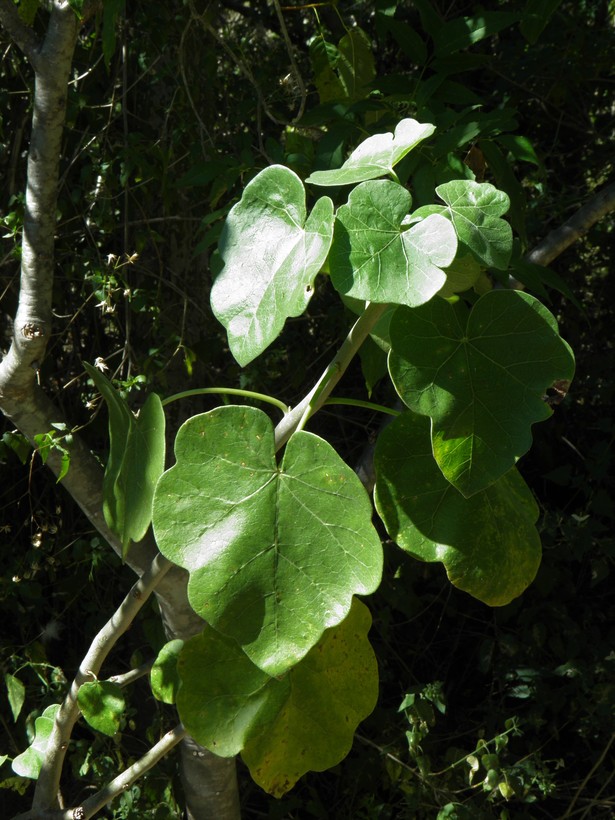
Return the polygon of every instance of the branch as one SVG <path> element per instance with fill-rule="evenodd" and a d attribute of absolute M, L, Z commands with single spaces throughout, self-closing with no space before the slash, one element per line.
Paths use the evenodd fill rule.
<path fill-rule="evenodd" d="M 352 359 L 375 325 L 389 306 L 385 304 L 370 303 L 355 323 L 335 356 L 323 373 L 315 386 L 305 398 L 288 413 L 279 423 L 275 429 L 275 445 L 276 451 L 282 447 L 302 422 L 303 423 L 323 405 L 335 386 L 344 374 Z"/>
<path fill-rule="evenodd" d="M 78 28 L 77 18 L 68 4 L 55 0 L 52 6 L 47 32 L 41 47 L 30 55 L 35 74 L 32 126 L 27 164 L 27 183 L 22 244 L 22 257 L 19 301 L 14 323 L 12 344 L 0 367 L 0 406 L 6 398 L 20 402 L 31 395 L 35 384 L 35 374 L 44 355 L 51 333 L 53 273 L 54 269 L 54 241 L 62 134 L 65 120 L 67 91 Z M 11 0 L 2 0 L 3 22 L 9 17 L 7 6 Z"/>
<path fill-rule="evenodd" d="M 32 811 L 49 809 L 57 799 L 63 762 L 73 728 L 79 716 L 77 697 L 80 686 L 99 673 L 104 661 L 119 639 L 126 631 L 155 588 L 173 565 L 159 554 L 154 560 L 149 570 L 137 581 L 116 611 L 95 637 L 77 672 L 66 697 L 57 713 L 47 746 L 43 765 L 36 785 L 32 807 Z"/>
<path fill-rule="evenodd" d="M 28 60 L 32 63 L 36 58 L 36 54 L 40 46 L 39 39 L 33 30 L 23 21 L 13 0 L 0 0 L 0 23 L 6 31 L 10 37 L 25 55 Z"/>
<path fill-rule="evenodd" d="M 572 244 L 588 232 L 592 226 L 607 214 L 615 209 L 615 184 L 614 182 L 597 193 L 586 203 L 569 219 L 563 225 L 552 231 L 532 250 L 526 256 L 527 261 L 545 266 L 549 264 Z"/>
<path fill-rule="evenodd" d="M 140 777 L 157 763 L 177 745 L 186 735 L 186 729 L 180 724 L 172 730 L 168 732 L 144 755 L 98 792 L 87 799 L 82 805 L 77 808 L 63 812 L 58 816 L 64 820 L 87 820 L 116 797 L 126 790 Z"/>

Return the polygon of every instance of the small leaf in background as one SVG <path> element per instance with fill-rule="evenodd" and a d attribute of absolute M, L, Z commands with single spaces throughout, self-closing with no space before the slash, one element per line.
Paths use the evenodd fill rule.
<path fill-rule="evenodd" d="M 122 715 L 125 709 L 125 702 L 121 687 L 117 684 L 110 681 L 95 681 L 82 684 L 78 690 L 77 699 L 78 704 L 84 718 L 90 727 L 108 736 L 112 737 L 116 734 L 120 727 Z"/>
<path fill-rule="evenodd" d="M 390 175 L 393 171 L 393 167 L 419 143 L 433 134 L 436 126 L 429 124 L 422 124 L 413 119 L 408 118 L 399 122 L 393 133 L 378 134 L 367 138 L 354 150 L 340 169 L 314 172 L 307 178 L 306 182 L 322 186 L 334 186 L 352 184 L 375 179 L 381 176 Z"/>
<path fill-rule="evenodd" d="M 318 36 L 313 39 L 310 45 L 310 56 L 314 73 L 314 81 L 321 103 L 332 101 L 346 101 L 355 102 L 368 96 L 371 84 L 376 74 L 371 39 L 361 28 L 353 27 L 341 39 L 337 47 Z"/>
<path fill-rule="evenodd" d="M 406 412 L 393 421 L 379 436 L 375 454 L 376 483 L 375 504 L 390 536 L 401 548 L 420 560 L 443 563 L 451 583 L 491 606 L 502 606 L 522 593 L 535 577 L 541 558 L 541 544 L 535 525 L 539 511 L 532 494 L 515 468 L 486 489 L 467 499 L 446 480 L 433 457 L 430 440 L 429 419 Z"/>
<path fill-rule="evenodd" d="M 500 217 L 507 212 L 510 203 L 507 195 L 488 183 L 479 183 L 469 180 L 455 180 L 436 187 L 436 193 L 447 205 L 446 211 L 454 226 L 459 240 L 465 244 L 485 266 L 505 270 L 508 266 L 512 251 L 513 236 L 510 224 Z"/>
<path fill-rule="evenodd" d="M 170 704 L 175 703 L 180 680 L 177 670 L 177 662 L 179 654 L 184 644 L 184 640 L 176 639 L 165 644 L 159 652 L 152 668 L 150 676 L 151 687 L 155 698 L 162 702 Z"/>
<path fill-rule="evenodd" d="M 561 4 L 562 0 L 528 0 L 521 17 L 521 22 L 520 29 L 522 34 L 531 45 L 535 44 L 546 27 L 550 19 L 557 9 Z"/>
<path fill-rule="evenodd" d="M 338 208 L 329 262 L 332 283 L 338 292 L 351 297 L 382 303 L 404 304 L 410 306 L 422 304 L 432 298 L 446 282 L 446 275 L 442 269 L 453 262 L 457 247 L 456 233 L 448 219 L 436 214 L 428 216 L 422 221 L 404 230 L 401 223 L 411 207 L 411 195 L 400 185 L 391 180 L 365 181 L 351 192 L 347 204 Z"/>
<path fill-rule="evenodd" d="M 214 281 L 211 293 L 211 303 L 214 314 L 227 330 L 230 350 L 239 364 L 245 366 L 267 348 L 281 332 L 287 318 L 300 316 L 307 307 L 313 292 L 313 283 L 328 254 L 333 232 L 333 202 L 327 197 L 320 197 L 307 219 L 304 187 L 299 177 L 287 167 L 275 165 L 262 170 L 246 187 L 241 199 L 229 212 L 218 246 L 225 266 Z"/>
<path fill-rule="evenodd" d="M 480 297 L 469 314 L 462 304 L 454 307 L 440 298 L 414 309 L 398 308 L 391 321 L 390 334 L 392 348 L 389 358 L 389 372 L 400 397 L 414 412 L 431 417 L 433 453 L 445 477 L 467 497 L 484 489 L 507 472 L 532 444 L 531 425 L 549 417 L 553 413 L 543 397 L 556 380 L 571 381 L 574 373 L 574 357 L 567 343 L 559 336 L 556 320 L 540 302 L 528 294 L 517 291 L 493 290 Z"/>
<path fill-rule="evenodd" d="M 35 720 L 35 732 L 34 739 L 28 749 L 16 757 L 12 762 L 13 771 L 20 776 L 34 779 L 38 778 L 44 759 L 50 735 L 53 727 L 56 714 L 60 708 L 60 704 L 52 704 L 45 709 L 42 715 Z"/>
<path fill-rule="evenodd" d="M 229 757 L 240 752 L 255 781 L 270 794 L 280 798 L 308 771 L 323 771 L 340 762 L 350 750 L 356 726 L 370 714 L 376 703 L 378 688 L 378 671 L 375 657 L 367 636 L 371 623 L 370 613 L 361 602 L 354 600 L 348 617 L 337 626 L 326 631 L 302 661 L 281 678 L 270 677 L 253 665 L 236 644 L 208 627 L 199 635 L 189 640 L 180 654 L 179 671 L 182 682 L 177 704 L 181 720 L 195 740 L 218 755 Z"/>
<path fill-rule="evenodd" d="M 159 548 L 166 557 L 189 571 L 188 595 L 192 608 L 216 629 L 237 641 L 252 661 L 270 675 L 282 674 L 304 657 L 326 629 L 346 618 L 354 594 L 369 594 L 379 586 L 382 569 L 382 545 L 371 521 L 372 509 L 368 495 L 356 475 L 325 440 L 305 431 L 296 432 L 287 443 L 282 463 L 276 463 L 272 422 L 264 412 L 250 407 L 226 406 L 189 419 L 179 430 L 175 444 L 176 464 L 159 480 L 154 503 L 154 531 Z"/>
<path fill-rule="evenodd" d="M 14 452 L 22 464 L 26 464 L 32 451 L 32 445 L 25 436 L 16 430 L 11 431 L 6 431 L 2 436 L 1 441 Z"/>
<path fill-rule="evenodd" d="M 17 677 L 7 672 L 4 677 L 7 695 L 14 721 L 17 721 L 25 700 L 25 686 Z"/>

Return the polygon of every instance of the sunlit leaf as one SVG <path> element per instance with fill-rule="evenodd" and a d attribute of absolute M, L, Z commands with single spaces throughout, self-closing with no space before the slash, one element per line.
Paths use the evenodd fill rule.
<path fill-rule="evenodd" d="M 381 542 L 371 522 L 371 503 L 358 478 L 327 442 L 309 432 L 299 431 L 290 438 L 281 464 L 276 463 L 272 423 L 267 415 L 255 408 L 228 406 L 192 418 L 180 428 L 175 444 L 176 464 L 159 480 L 154 503 L 154 530 L 160 550 L 168 558 L 189 571 L 188 597 L 194 610 L 217 629 L 237 641 L 254 663 L 270 674 L 279 675 L 298 662 L 320 638 L 324 630 L 339 623 L 347 615 L 353 595 L 372 593 L 379 584 L 382 566 Z"/>
<path fill-rule="evenodd" d="M 77 701 L 82 714 L 87 723 L 95 730 L 112 737 L 116 734 L 120 727 L 122 715 L 125 709 L 125 702 L 121 687 L 117 684 L 110 681 L 91 681 L 81 685 L 77 694 Z"/>
<path fill-rule="evenodd" d="M 165 703 L 171 704 L 175 703 L 180 681 L 177 671 L 177 662 L 179 654 L 184 645 L 184 640 L 176 639 L 168 642 L 162 647 L 156 658 L 150 674 L 150 681 L 153 694 L 156 699 Z"/>
<path fill-rule="evenodd" d="M 219 250 L 225 265 L 212 286 L 211 301 L 213 312 L 227 330 L 230 350 L 242 367 L 258 356 L 280 334 L 287 318 L 302 315 L 312 295 L 314 280 L 327 256 L 333 232 L 333 204 L 328 197 L 319 198 L 307 219 L 304 187 L 298 176 L 286 167 L 275 165 L 262 170 L 246 187 L 241 199 L 230 211 L 219 241 Z"/>
<path fill-rule="evenodd" d="M 511 256 L 513 244 L 512 229 L 508 222 L 500 217 L 509 209 L 510 201 L 506 194 L 488 183 L 480 183 L 470 180 L 455 180 L 436 187 L 436 194 L 445 202 L 446 206 L 432 205 L 421 208 L 413 215 L 422 217 L 434 213 L 442 213 L 450 218 L 455 228 L 459 241 L 469 249 L 483 265 L 503 270 L 507 269 Z"/>
<path fill-rule="evenodd" d="M 385 180 L 364 182 L 351 192 L 347 204 L 339 208 L 336 219 L 333 243 L 329 257 L 330 272 L 333 285 L 342 294 L 356 298 L 377 302 L 403 304 L 410 306 L 422 304 L 432 298 L 446 282 L 446 275 L 442 269 L 453 262 L 457 246 L 455 231 L 449 220 L 440 215 L 434 214 L 407 229 L 401 225 L 411 206 L 411 195 L 399 184 Z"/>
<path fill-rule="evenodd" d="M 5 673 L 4 678 L 9 703 L 14 722 L 18 718 L 25 700 L 25 687 L 19 678 L 9 673 Z"/>
<path fill-rule="evenodd" d="M 484 490 L 467 499 L 446 480 L 433 457 L 430 440 L 428 419 L 407 411 L 393 421 L 379 436 L 375 453 L 376 482 L 375 499 L 376 507 L 392 539 L 403 549 L 422 561 L 443 562 L 451 583 L 491 606 L 504 605 L 522 593 L 535 577 L 541 559 L 541 546 L 535 523 L 538 517 L 538 508 L 531 493 L 515 468 Z"/>
<path fill-rule="evenodd" d="M 467 497 L 484 489 L 509 470 L 531 445 L 531 425 L 549 417 L 553 412 L 544 399 L 547 389 L 556 381 L 571 381 L 574 371 L 574 358 L 568 345 L 559 336 L 556 321 L 547 309 L 532 296 L 516 291 L 493 290 L 478 299 L 470 313 L 460 305 L 453 307 L 444 300 L 437 299 L 415 309 L 399 308 L 391 319 L 389 370 L 398 393 L 411 410 L 432 418 L 433 453 L 443 474 Z"/>
<path fill-rule="evenodd" d="M 366 607 L 355 599 L 347 618 L 337 626 L 327 630 L 307 655 L 285 675 L 279 678 L 269 676 L 254 665 L 234 642 L 208 627 L 199 635 L 189 640 L 180 654 L 178 668 L 183 683 L 178 695 L 177 706 L 182 722 L 197 742 L 221 756 L 232 756 L 240 752 L 255 781 L 271 794 L 282 797 L 306 771 L 323 771 L 338 763 L 349 752 L 356 727 L 375 707 L 378 689 L 378 672 L 374 653 L 366 637 L 372 620 Z"/>
<path fill-rule="evenodd" d="M 435 132 L 435 126 L 430 124 L 422 124 L 413 119 L 408 118 L 399 122 L 393 133 L 378 134 L 367 138 L 355 149 L 340 169 L 313 172 L 305 181 L 320 186 L 333 186 L 353 184 L 391 174 L 395 165 L 420 142 Z"/>
<path fill-rule="evenodd" d="M 44 761 L 49 740 L 54 724 L 55 717 L 60 707 L 60 704 L 52 704 L 45 709 L 42 715 L 35 720 L 35 734 L 31 746 L 12 760 L 13 771 L 20 776 L 33 779 L 37 779 Z"/>

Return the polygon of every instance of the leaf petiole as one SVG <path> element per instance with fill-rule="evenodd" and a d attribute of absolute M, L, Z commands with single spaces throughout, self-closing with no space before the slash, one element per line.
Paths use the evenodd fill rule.
<path fill-rule="evenodd" d="M 162 401 L 163 407 L 175 401 L 192 396 L 213 394 L 214 395 L 234 395 L 265 402 L 277 407 L 285 415 L 289 411 L 289 407 L 279 400 L 268 395 L 238 388 L 215 387 L 213 388 L 197 388 L 181 392 L 168 397 Z"/>

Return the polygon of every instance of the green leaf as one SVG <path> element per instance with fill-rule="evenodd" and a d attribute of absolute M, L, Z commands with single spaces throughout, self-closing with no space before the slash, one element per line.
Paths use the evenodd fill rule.
<path fill-rule="evenodd" d="M 157 394 L 150 394 L 137 417 L 133 414 L 124 400 L 106 377 L 94 367 L 85 362 L 83 366 L 104 398 L 108 408 L 110 449 L 103 482 L 103 512 L 107 525 L 121 540 L 125 558 L 131 542 L 138 542 L 144 537 L 151 522 L 153 494 L 157 482 L 164 469 L 165 451 L 165 418 L 161 400 Z"/>
<path fill-rule="evenodd" d="M 32 26 L 35 18 L 40 5 L 39 0 L 20 0 L 18 8 L 19 16 L 27 26 Z"/>
<path fill-rule="evenodd" d="M 158 654 L 151 671 L 150 680 L 152 691 L 156 699 L 165 703 L 171 704 L 175 703 L 180 682 L 177 670 L 177 662 L 179 654 L 184 645 L 184 640 L 176 639 L 165 644 Z"/>
<path fill-rule="evenodd" d="M 509 209 L 509 197 L 489 183 L 479 183 L 469 180 L 456 180 L 437 186 L 436 193 L 447 205 L 446 212 L 453 223 L 459 240 L 467 246 L 484 265 L 504 270 L 508 267 L 512 251 L 513 236 L 510 224 L 500 217 Z"/>
<path fill-rule="evenodd" d="M 512 226 L 524 243 L 526 239 L 526 227 L 525 223 L 526 207 L 526 197 L 523 187 L 515 175 L 511 164 L 498 147 L 494 141 L 488 140 L 481 140 L 478 144 L 483 153 L 488 165 L 499 188 L 505 190 L 510 200 L 509 218 Z"/>
<path fill-rule="evenodd" d="M 312 295 L 314 280 L 328 254 L 333 232 L 333 204 L 328 197 L 321 197 L 306 220 L 305 190 L 299 177 L 287 167 L 275 165 L 261 171 L 246 187 L 240 201 L 230 211 L 220 238 L 219 247 L 224 266 L 214 283 L 211 294 L 212 311 L 227 330 L 230 349 L 239 364 L 243 367 L 263 352 L 280 333 L 287 318 L 302 315 Z"/>
<path fill-rule="evenodd" d="M 471 17 L 459 17 L 444 24 L 434 36 L 434 45 L 438 55 L 454 53 L 469 47 L 482 40 L 518 22 L 521 16 L 516 12 L 490 11 Z"/>
<path fill-rule="evenodd" d="M 452 263 L 458 246 L 455 231 L 449 220 L 440 215 L 434 214 L 407 229 L 403 229 L 402 222 L 411 207 L 411 195 L 399 184 L 386 180 L 364 182 L 351 192 L 347 203 L 338 209 L 329 263 L 332 283 L 340 293 L 356 298 L 382 303 L 393 303 L 414 306 L 426 302 L 436 294 L 447 280 L 442 268 Z"/>
<path fill-rule="evenodd" d="M 82 684 L 77 692 L 77 702 L 84 718 L 91 728 L 113 738 L 120 728 L 122 714 L 125 709 L 125 702 L 121 687 L 117 684 L 110 681 L 95 681 Z"/>
<path fill-rule="evenodd" d="M 102 48 L 105 65 L 108 71 L 116 46 L 116 26 L 118 17 L 124 10 L 124 0 L 105 0 L 103 7 L 102 30 Z"/>
<path fill-rule="evenodd" d="M 554 13 L 561 4 L 562 0 L 528 0 L 522 14 L 520 28 L 523 35 L 530 44 L 535 44 Z"/>
<path fill-rule="evenodd" d="M 188 420 L 179 430 L 175 444 L 176 464 L 160 478 L 154 501 L 154 530 L 161 553 L 190 572 L 188 595 L 192 608 L 215 628 L 237 641 L 254 663 L 271 675 L 280 675 L 304 657 L 326 628 L 336 625 L 347 616 L 353 594 L 371 594 L 379 584 L 382 567 L 381 541 L 371 523 L 371 503 L 358 478 L 325 440 L 301 430 L 290 437 L 281 465 L 276 464 L 272 421 L 261 411 L 250 407 L 225 406 Z"/>
<path fill-rule="evenodd" d="M 389 358 L 389 370 L 395 386 L 402 399 L 414 412 L 431 417 L 433 453 L 445 477 L 467 497 L 479 492 L 505 474 L 531 446 L 531 424 L 550 417 L 552 410 L 543 399 L 547 389 L 557 380 L 571 381 L 574 371 L 574 357 L 567 343 L 559 336 L 555 319 L 540 302 L 528 294 L 515 291 L 493 290 L 480 297 L 469 314 L 461 305 L 455 308 L 440 298 L 416 309 L 398 308 L 391 321 L 390 334 L 392 348 Z"/>
<path fill-rule="evenodd" d="M 340 169 L 314 172 L 305 181 L 320 186 L 333 186 L 353 184 L 393 174 L 393 167 L 420 142 L 435 132 L 435 126 L 430 124 L 422 124 L 413 119 L 408 118 L 399 122 L 393 133 L 378 134 L 367 138 L 355 149 Z"/>
<path fill-rule="evenodd" d="M 55 717 L 60 707 L 60 704 L 52 704 L 45 709 L 42 715 L 35 720 L 35 733 L 33 741 L 29 748 L 12 760 L 12 769 L 18 776 L 37 779 L 44 761 L 49 740 L 54 724 Z"/>
<path fill-rule="evenodd" d="M 25 686 L 17 677 L 7 672 L 4 676 L 8 699 L 14 721 L 17 721 L 25 700 Z"/>
<path fill-rule="evenodd" d="M 461 252 L 445 270 L 446 278 L 446 282 L 437 294 L 442 297 L 447 298 L 452 296 L 456 293 L 461 293 L 473 287 L 480 277 L 482 272 L 482 268 L 473 255 L 469 253 L 465 253 Z"/>
<path fill-rule="evenodd" d="M 342 37 L 337 47 L 318 36 L 310 44 L 309 50 L 314 72 L 314 83 L 318 91 L 321 103 L 334 101 L 355 102 L 366 97 L 369 92 L 369 86 L 376 74 L 370 38 L 362 29 L 355 27 Z"/>
<path fill-rule="evenodd" d="M 504 605 L 522 593 L 535 577 L 541 558 L 540 540 L 535 525 L 539 511 L 531 493 L 515 468 L 486 489 L 467 499 L 451 485 L 442 474 L 430 450 L 429 419 L 407 412 L 394 420 L 379 436 L 375 454 L 376 483 L 375 504 L 390 536 L 400 547 L 420 560 L 443 563 L 451 583 L 491 606 Z"/>
<path fill-rule="evenodd" d="M 366 637 L 372 620 L 366 607 L 355 599 L 348 616 L 341 624 L 328 630 L 301 662 L 281 678 L 271 677 L 252 664 L 236 644 L 208 627 L 199 635 L 189 640 L 180 655 L 179 670 L 182 682 L 177 705 L 182 722 L 197 742 L 221 756 L 232 756 L 240 752 L 255 781 L 270 794 L 279 797 L 288 791 L 306 771 L 324 771 L 340 762 L 350 750 L 355 728 L 375 707 L 378 688 L 378 672 L 374 653 Z"/>
<path fill-rule="evenodd" d="M 32 451 L 32 445 L 24 435 L 16 430 L 11 431 L 6 431 L 2 436 L 1 441 L 14 452 L 22 464 L 25 465 L 29 458 Z"/>

